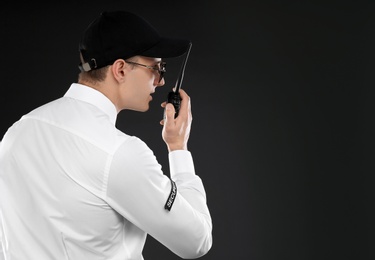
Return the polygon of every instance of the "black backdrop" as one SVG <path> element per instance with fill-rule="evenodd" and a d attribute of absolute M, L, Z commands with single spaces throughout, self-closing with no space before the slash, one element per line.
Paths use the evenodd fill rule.
<path fill-rule="evenodd" d="M 170 1 L 109 1 L 72 1 L 41 3 L 2 2 L 0 10 L 0 64 L 1 80 L 0 109 L 1 113 L 0 132 L 1 137 L 10 125 L 28 111 L 63 95 L 71 83 L 76 81 L 78 70 L 78 41 L 87 24 L 102 11 L 119 9 L 133 11 L 145 17 L 163 34 L 189 38 L 194 42 L 182 87 L 191 95 L 194 117 L 189 147 L 193 154 L 197 173 L 204 180 L 214 225 L 214 242 L 212 250 L 201 259 L 254 259 L 258 260 L 287 259 L 375 259 L 374 242 L 374 146 L 374 70 L 375 2 L 369 1 Z M 174 83 L 181 60 L 168 60 L 167 84 L 156 93 L 149 112 L 143 113 L 124 111 L 118 116 L 117 127 L 126 133 L 140 136 L 153 150 L 168 175 L 167 151 L 161 137 L 161 103 Z M 179 259 L 151 237 L 147 241 L 144 251 L 145 259 Z"/>

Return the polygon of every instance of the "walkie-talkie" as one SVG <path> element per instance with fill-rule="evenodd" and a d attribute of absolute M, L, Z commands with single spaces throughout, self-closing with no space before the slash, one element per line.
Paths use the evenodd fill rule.
<path fill-rule="evenodd" d="M 178 116 L 180 108 L 181 102 L 181 98 L 179 92 L 179 91 L 181 87 L 184 75 L 184 73 L 187 61 L 189 56 L 190 50 L 192 46 L 192 45 L 191 41 L 190 43 L 183 62 L 179 76 L 176 82 L 174 91 L 169 92 L 168 95 L 167 102 L 173 104 L 173 105 L 175 109 L 175 118 Z"/>

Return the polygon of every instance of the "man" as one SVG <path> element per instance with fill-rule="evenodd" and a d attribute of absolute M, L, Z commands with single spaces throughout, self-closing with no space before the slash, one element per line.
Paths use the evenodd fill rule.
<path fill-rule="evenodd" d="M 4 259 L 18 260 L 23 259 L 41 260 L 62 259 L 89 260 L 104 259 L 143 259 L 142 253 L 147 233 L 182 258 L 195 258 L 206 254 L 212 246 L 212 222 L 206 202 L 205 191 L 201 180 L 195 173 L 192 157 L 187 147 L 192 118 L 189 97 L 185 91 L 179 90 L 182 99 L 179 115 L 174 117 L 175 110 L 172 104 L 161 104 L 165 109 L 165 118 L 160 122 L 163 126 L 162 135 L 169 151 L 170 179 L 164 174 L 152 151 L 138 138 L 124 134 L 115 127 L 117 113 L 125 109 L 148 111 L 151 95 L 157 87 L 164 85 L 165 64 L 161 59 L 182 56 L 191 42 L 187 40 L 164 38 L 144 19 L 130 12 L 117 11 L 103 13 L 87 27 L 80 44 L 81 72 L 77 83 L 73 83 L 63 97 L 42 106 L 24 116 L 7 131 L 0 145 L 0 200 L 3 254 Z"/>

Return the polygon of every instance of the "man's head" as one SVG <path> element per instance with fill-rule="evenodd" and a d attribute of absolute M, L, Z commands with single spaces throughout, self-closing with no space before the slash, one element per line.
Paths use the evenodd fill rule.
<path fill-rule="evenodd" d="M 186 52 L 189 44 L 189 40 L 172 38 L 162 37 L 151 24 L 138 15 L 124 11 L 115 11 L 111 12 L 102 12 L 99 17 L 90 24 L 84 33 L 79 45 L 79 50 L 82 62 L 79 67 L 83 71 L 88 71 L 111 65 L 115 60 L 120 58 L 125 60 L 134 56 L 141 56 L 157 58 L 168 58 L 180 56 Z"/>
<path fill-rule="evenodd" d="M 154 92 L 156 87 L 164 85 L 163 75 L 165 71 L 165 67 L 161 58 L 168 58 L 182 56 L 188 49 L 190 40 L 162 37 L 151 24 L 139 16 L 125 11 L 115 11 L 113 12 L 104 12 L 96 19 L 86 29 L 79 45 L 79 49 L 81 62 L 79 66 L 81 72 L 79 76 L 79 82 L 95 88 L 100 91 L 105 95 L 114 103 L 118 110 L 127 109 L 142 111 L 148 110 L 151 98 L 150 94 Z"/>

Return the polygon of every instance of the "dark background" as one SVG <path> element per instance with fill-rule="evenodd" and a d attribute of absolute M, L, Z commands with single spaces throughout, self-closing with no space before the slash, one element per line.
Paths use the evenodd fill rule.
<path fill-rule="evenodd" d="M 1 113 L 0 136 L 21 116 L 40 105 L 62 96 L 72 82 L 76 82 L 78 71 L 78 41 L 84 29 L 101 11 L 120 9 L 135 12 L 145 17 L 164 35 L 191 38 L 193 46 L 186 70 L 183 88 L 191 95 L 194 120 L 189 147 L 193 154 L 197 173 L 204 181 L 214 225 L 212 250 L 201 259 L 252 259 L 256 260 L 303 259 L 375 259 L 374 197 L 375 113 L 374 99 L 375 1 L 162 1 L 112 1 L 72 1 L 40 3 L 1 2 L 0 7 L 0 64 L 1 80 L 0 109 Z M 119 114 L 117 125 L 120 130 L 143 139 L 155 153 L 168 175 L 167 151 L 161 137 L 160 121 L 163 112 L 160 106 L 176 80 L 181 60 L 168 60 L 167 85 L 156 92 L 149 113 L 124 111 Z M 150 237 L 147 241 L 144 251 L 145 259 L 180 259 Z"/>

